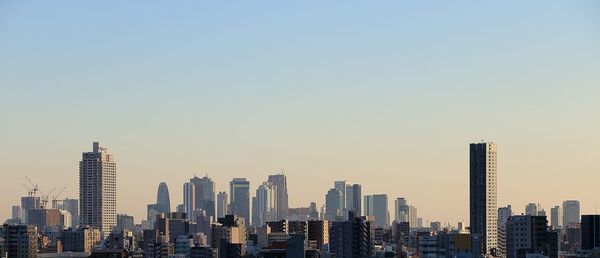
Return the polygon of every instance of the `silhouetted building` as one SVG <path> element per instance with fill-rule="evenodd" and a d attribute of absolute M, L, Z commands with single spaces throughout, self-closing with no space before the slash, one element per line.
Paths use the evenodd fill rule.
<path fill-rule="evenodd" d="M 118 214 L 117 217 L 117 230 L 121 231 L 123 230 L 127 230 L 131 231 L 133 230 L 135 225 L 133 216 L 128 215 L 124 214 Z"/>
<path fill-rule="evenodd" d="M 348 221 L 338 222 L 333 222 L 331 227 L 330 236 L 330 252 L 340 258 L 369 257 L 373 255 L 373 244 L 374 230 L 372 222 L 365 217 L 358 217 L 351 211 L 348 216 Z"/>
<path fill-rule="evenodd" d="M 545 216 L 516 215 L 518 216 L 511 216 L 506 224 L 506 258 L 525 258 L 529 254 L 539 254 L 554 258 L 558 258 L 558 232 L 548 230 L 548 223 Z"/>
<path fill-rule="evenodd" d="M 581 234 L 582 240 L 581 249 L 586 250 L 591 250 L 595 248 L 600 248 L 600 215 L 583 215 L 581 218 Z"/>
<path fill-rule="evenodd" d="M 79 228 L 70 230 L 66 230 L 62 232 L 61 240 L 62 246 L 64 252 L 91 252 L 93 246 L 99 242 L 102 238 L 100 230 L 96 228 L 86 228 Z"/>
<path fill-rule="evenodd" d="M 250 183 L 244 178 L 234 178 L 230 183 L 230 196 L 231 200 L 230 207 L 230 213 L 233 215 L 237 215 L 243 217 L 246 225 L 250 225 Z"/>
<path fill-rule="evenodd" d="M 215 218 L 221 218 L 228 214 L 228 196 L 226 192 L 219 192 L 217 195 L 217 205 L 216 203 L 217 209 L 217 217 Z"/>
<path fill-rule="evenodd" d="M 37 231 L 35 226 L 29 225 L 14 225 L 4 224 L 3 228 L 4 248 L 9 258 L 15 257 L 16 258 L 32 258 L 37 257 L 38 243 L 38 238 Z"/>
<path fill-rule="evenodd" d="M 204 210 L 207 216 L 215 218 L 216 217 L 215 210 L 215 184 L 213 180 L 207 176 L 200 178 L 196 176 L 189 181 L 194 184 L 194 188 L 195 196 L 194 195 L 195 203 L 195 208 Z"/>

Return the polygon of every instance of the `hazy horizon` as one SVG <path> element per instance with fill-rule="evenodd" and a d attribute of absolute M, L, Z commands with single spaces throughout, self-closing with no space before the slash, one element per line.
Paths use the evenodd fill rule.
<path fill-rule="evenodd" d="M 515 213 L 522 213 L 527 203 L 538 202 L 546 211 L 568 199 L 580 200 L 582 214 L 596 213 L 600 191 L 597 187 L 600 150 L 600 71 L 600 1 L 467 2 L 437 3 L 384 1 L 369 5 L 358 2 L 281 3 L 276 1 L 223 3 L 185 2 L 181 3 L 123 2 L 112 5 L 84 2 L 35 2 L 5 1 L 0 4 L 0 124 L 0 221 L 11 217 L 10 206 L 20 204 L 20 197 L 28 194 L 21 185 L 27 175 L 44 189 L 68 187 L 61 197 L 78 198 L 78 164 L 82 153 L 91 151 L 93 141 L 98 141 L 114 154 L 117 165 L 117 212 L 133 215 L 137 223 L 146 217 L 146 205 L 155 202 L 158 183 L 167 182 L 173 208 L 182 201 L 182 185 L 192 177 L 208 174 L 216 183 L 217 191 L 227 191 L 232 177 L 247 177 L 251 184 L 251 196 L 268 175 L 283 171 L 287 177 L 290 207 L 306 206 L 314 200 L 320 208 L 335 179 L 361 184 L 363 194 L 388 193 L 391 221 L 395 197 L 406 197 L 425 221 L 457 222 L 469 220 L 468 143 L 490 141 L 498 144 L 498 206 L 512 205 Z"/>

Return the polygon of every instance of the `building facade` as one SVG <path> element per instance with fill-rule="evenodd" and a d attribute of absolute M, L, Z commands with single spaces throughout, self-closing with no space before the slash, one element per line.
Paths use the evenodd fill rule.
<path fill-rule="evenodd" d="M 497 147 L 495 143 L 487 142 L 489 143 L 474 143 L 470 144 L 470 223 L 470 230 L 471 234 L 476 234 L 482 237 L 482 243 L 481 254 L 494 254 L 497 247 L 497 156 Z"/>

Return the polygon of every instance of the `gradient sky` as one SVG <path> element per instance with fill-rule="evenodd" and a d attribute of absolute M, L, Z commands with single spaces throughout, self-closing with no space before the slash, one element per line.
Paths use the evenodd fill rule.
<path fill-rule="evenodd" d="M 547 210 L 567 199 L 580 199 L 583 213 L 593 213 L 600 201 L 600 138 L 600 1 L 180 1 L 174 2 L 130 1 L 107 2 L 73 1 L 1 1 L 0 12 L 0 220 L 10 217 L 10 207 L 27 194 L 21 185 L 26 174 L 44 189 L 67 186 L 64 197 L 78 198 L 78 164 L 82 152 L 91 150 L 93 141 L 101 141 L 116 158 L 118 169 L 118 212 L 134 215 L 137 222 L 145 216 L 146 204 L 155 201 L 158 183 L 167 181 L 173 206 L 182 202 L 182 184 L 195 174 L 208 174 L 216 181 L 218 190 L 226 190 L 231 177 L 248 177 L 253 190 L 272 173 L 283 170 L 287 176 L 291 207 L 306 206 L 312 201 L 322 204 L 335 179 L 362 184 L 364 194 L 388 193 L 392 218 L 394 197 L 407 197 L 426 221 L 468 222 L 468 143 L 483 140 L 497 142 L 499 154 L 498 205 L 512 204 L 518 214 L 528 202 L 539 202 Z"/>

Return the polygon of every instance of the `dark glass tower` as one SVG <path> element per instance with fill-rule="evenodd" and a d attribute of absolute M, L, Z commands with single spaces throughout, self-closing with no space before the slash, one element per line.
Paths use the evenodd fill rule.
<path fill-rule="evenodd" d="M 497 154 L 496 143 L 474 143 L 470 144 L 470 233 L 480 235 L 482 240 L 481 254 L 494 254 L 497 246 L 497 184 L 496 180 L 497 174 Z"/>

